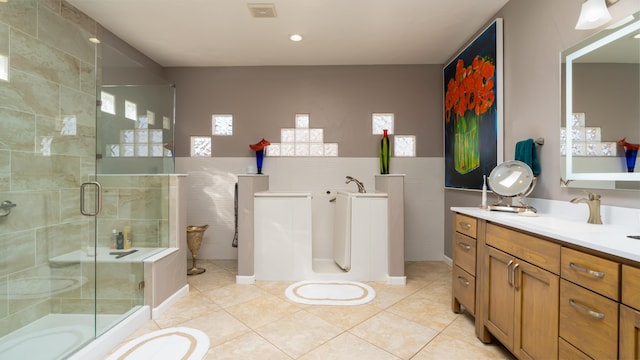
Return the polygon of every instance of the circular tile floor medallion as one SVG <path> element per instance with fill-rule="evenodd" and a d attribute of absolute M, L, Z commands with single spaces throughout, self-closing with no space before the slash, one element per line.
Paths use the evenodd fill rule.
<path fill-rule="evenodd" d="M 313 305 L 358 305 L 367 303 L 371 301 L 375 298 L 375 290 L 369 286 L 360 282 L 350 281 L 301 281 L 291 285 L 286 289 L 285 294 L 289 300 L 299 303 Z"/>
<path fill-rule="evenodd" d="M 139 337 L 127 343 L 107 358 L 107 360 L 202 360 L 207 353 L 209 346 L 209 338 L 206 334 L 199 330 L 185 327 L 174 327 L 153 332 Z"/>

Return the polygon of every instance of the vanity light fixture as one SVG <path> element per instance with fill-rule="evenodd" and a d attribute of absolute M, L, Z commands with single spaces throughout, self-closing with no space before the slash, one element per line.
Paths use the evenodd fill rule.
<path fill-rule="evenodd" d="M 576 30 L 585 30 L 594 29 L 610 21 L 612 17 L 609 13 L 605 0 L 588 0 L 583 3 L 578 21 L 575 27 Z"/>
<path fill-rule="evenodd" d="M 303 39 L 302 35 L 297 34 L 293 34 L 289 36 L 289 39 L 294 42 L 299 42 L 303 40 Z"/>

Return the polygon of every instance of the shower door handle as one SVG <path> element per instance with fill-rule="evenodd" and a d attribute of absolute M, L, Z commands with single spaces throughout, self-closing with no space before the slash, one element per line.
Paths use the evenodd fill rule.
<path fill-rule="evenodd" d="M 80 211 L 82 215 L 89 216 L 95 216 L 99 215 L 102 209 L 102 191 L 101 184 L 95 181 L 86 182 L 81 184 L 80 191 Z M 97 193 L 97 200 L 94 208 L 94 212 L 87 212 L 85 209 L 85 188 L 88 186 L 95 186 Z"/>

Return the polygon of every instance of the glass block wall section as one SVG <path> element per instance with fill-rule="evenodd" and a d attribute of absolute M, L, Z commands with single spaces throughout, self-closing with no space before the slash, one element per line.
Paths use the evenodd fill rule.
<path fill-rule="evenodd" d="M 574 113 L 571 120 L 571 134 L 567 134 L 567 130 L 564 126 L 560 130 L 560 138 L 561 154 L 566 156 L 567 152 L 566 143 L 567 136 L 571 136 L 572 143 L 571 156 L 602 156 L 613 157 L 617 156 L 617 141 L 602 141 L 601 127 L 590 127 L 586 126 L 586 113 Z"/>
<path fill-rule="evenodd" d="M 207 136 L 191 136 L 191 157 L 211 157 L 212 152 L 211 149 L 212 142 L 211 141 L 211 137 Z"/>
<path fill-rule="evenodd" d="M 416 140 L 414 135 L 395 135 L 393 141 L 393 151 L 395 157 L 416 157 Z"/>
<path fill-rule="evenodd" d="M 115 115 L 116 114 L 115 105 L 115 96 L 112 94 L 102 91 L 101 94 L 101 111 L 107 113 Z"/>
<path fill-rule="evenodd" d="M 280 142 L 273 142 L 266 149 L 266 155 L 273 157 L 338 157 L 338 143 L 324 143 L 324 130 L 321 128 L 310 128 L 310 114 L 300 114 L 295 114 L 294 123 L 295 128 L 282 128 L 280 132 Z"/>
<path fill-rule="evenodd" d="M 7 56 L 3 55 L 0 54 L 0 80 L 8 81 L 9 79 L 9 60 Z"/>
<path fill-rule="evenodd" d="M 221 136 L 233 136 L 233 116 L 230 114 L 223 114 L 217 115 L 213 114 L 212 117 L 212 135 Z"/>
<path fill-rule="evenodd" d="M 387 129 L 389 134 L 394 134 L 394 113 L 372 113 L 372 135 L 383 135 L 383 130 Z"/>
<path fill-rule="evenodd" d="M 138 120 L 137 111 L 137 104 L 133 102 L 126 100 L 125 101 L 125 117 L 129 119 L 134 121 Z"/>

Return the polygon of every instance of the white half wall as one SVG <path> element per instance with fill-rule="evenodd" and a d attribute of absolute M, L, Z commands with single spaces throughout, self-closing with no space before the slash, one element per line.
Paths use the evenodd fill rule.
<path fill-rule="evenodd" d="M 198 256 L 199 259 L 237 259 L 237 250 L 231 246 L 235 231 L 234 214 L 234 185 L 237 180 L 236 174 L 243 174 L 248 165 L 255 166 L 255 158 L 193 158 L 181 157 L 176 159 L 176 173 L 188 174 L 187 181 L 187 224 L 192 225 L 201 225 L 208 224 Z M 405 261 L 443 260 L 444 252 L 444 187 L 443 158 L 391 158 L 391 173 L 405 174 Z M 271 190 L 309 190 L 313 191 L 355 189 L 355 184 L 345 184 L 345 176 L 349 175 L 363 181 L 367 190 L 372 192 L 375 182 L 374 177 L 379 171 L 379 158 L 347 158 L 338 157 L 334 158 L 265 158 L 263 172 L 269 176 Z"/>

